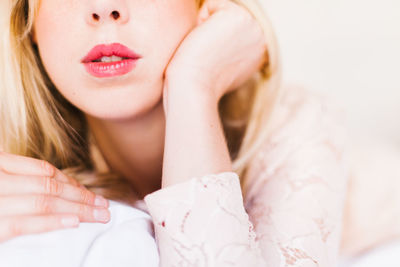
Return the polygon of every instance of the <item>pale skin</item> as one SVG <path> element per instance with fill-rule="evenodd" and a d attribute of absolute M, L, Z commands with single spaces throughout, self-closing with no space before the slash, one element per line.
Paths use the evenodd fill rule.
<path fill-rule="evenodd" d="M 153 1 L 99 1 L 93 2 L 69 0 L 42 0 L 32 36 L 33 40 L 38 46 L 42 61 L 53 82 L 64 97 L 84 112 L 101 151 L 110 168 L 128 179 L 140 198 L 156 190 L 182 182 L 194 176 L 232 170 L 231 163 L 217 109 L 218 102 L 224 94 L 237 88 L 259 69 L 264 62 L 267 46 L 261 27 L 246 9 L 227 0 L 208 0 L 199 11 L 195 2 L 185 0 Z M 76 181 L 48 164 L 46 169 L 42 161 L 2 153 L 0 160 L 0 165 L 5 173 L 2 182 L 11 188 L 7 201 L 9 211 L 0 210 L 0 240 L 6 240 L 15 236 L 62 228 L 61 215 L 69 214 L 78 217 L 80 222 L 101 222 L 93 217 L 96 195 L 79 186 Z M 131 74 L 108 79 L 90 78 L 78 61 L 95 43 L 122 42 L 144 57 Z M 118 19 L 114 19 L 109 15 L 116 10 L 121 13 Z M 100 16 L 100 21 L 91 20 L 93 12 Z M 15 176 L 26 177 L 19 183 L 15 182 Z M 25 216 L 26 220 L 16 220 L 17 216 Z M 101 210 L 107 211 L 108 203 Z M 45 199 L 42 195 L 54 195 Z M 51 182 L 52 186 L 44 186 Z M 26 199 L 28 193 L 32 196 Z"/>

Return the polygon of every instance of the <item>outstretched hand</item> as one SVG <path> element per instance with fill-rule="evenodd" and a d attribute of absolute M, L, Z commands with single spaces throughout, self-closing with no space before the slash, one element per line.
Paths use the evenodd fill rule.
<path fill-rule="evenodd" d="M 110 214 L 108 210 L 109 202 L 101 196 L 97 196 L 92 192 L 88 190 L 73 178 L 66 175 L 61 171 L 46 161 L 36 159 L 7 153 L 0 151 L 0 243 L 18 236 L 36 233 L 47 232 L 63 228 L 78 227 L 80 222 L 100 222 L 105 223 L 109 221 Z M 106 215 L 102 219 L 96 215 Z"/>

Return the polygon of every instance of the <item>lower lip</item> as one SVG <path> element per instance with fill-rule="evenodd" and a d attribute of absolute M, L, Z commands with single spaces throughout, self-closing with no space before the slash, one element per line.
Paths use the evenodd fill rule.
<path fill-rule="evenodd" d="M 119 76 L 126 74 L 132 71 L 136 64 L 137 59 L 127 59 L 123 60 L 114 62 L 92 62 L 84 63 L 87 72 L 93 76 L 101 78 Z"/>

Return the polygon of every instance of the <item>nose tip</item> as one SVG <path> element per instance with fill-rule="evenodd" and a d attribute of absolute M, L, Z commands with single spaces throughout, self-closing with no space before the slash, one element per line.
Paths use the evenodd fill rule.
<path fill-rule="evenodd" d="M 126 23 L 129 19 L 129 15 L 126 11 L 122 11 L 125 9 L 99 8 L 93 8 L 86 17 L 87 22 L 91 25 L 97 25 L 103 23 L 107 21 L 113 22 L 121 24 Z"/>

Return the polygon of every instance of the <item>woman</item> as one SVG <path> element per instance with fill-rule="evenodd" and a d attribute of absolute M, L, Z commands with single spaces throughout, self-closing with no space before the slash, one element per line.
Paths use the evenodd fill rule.
<path fill-rule="evenodd" d="M 347 181 L 346 146 L 341 112 L 328 100 L 300 88 L 280 89 L 280 64 L 276 42 L 262 5 L 258 0 L 196 0 L 140 1 L 10 0 L 5 2 L 2 27 L 5 31 L 1 49 L 1 145 L 4 151 L 0 158 L 2 199 L 8 208 L 3 208 L 0 223 L 0 238 L 4 241 L 20 235 L 50 231 L 62 228 L 62 222 L 73 227 L 79 222 L 109 222 L 108 203 L 98 195 L 144 208 L 151 215 L 162 266 L 306 266 L 310 265 L 335 266 L 338 255 L 342 216 Z"/>

